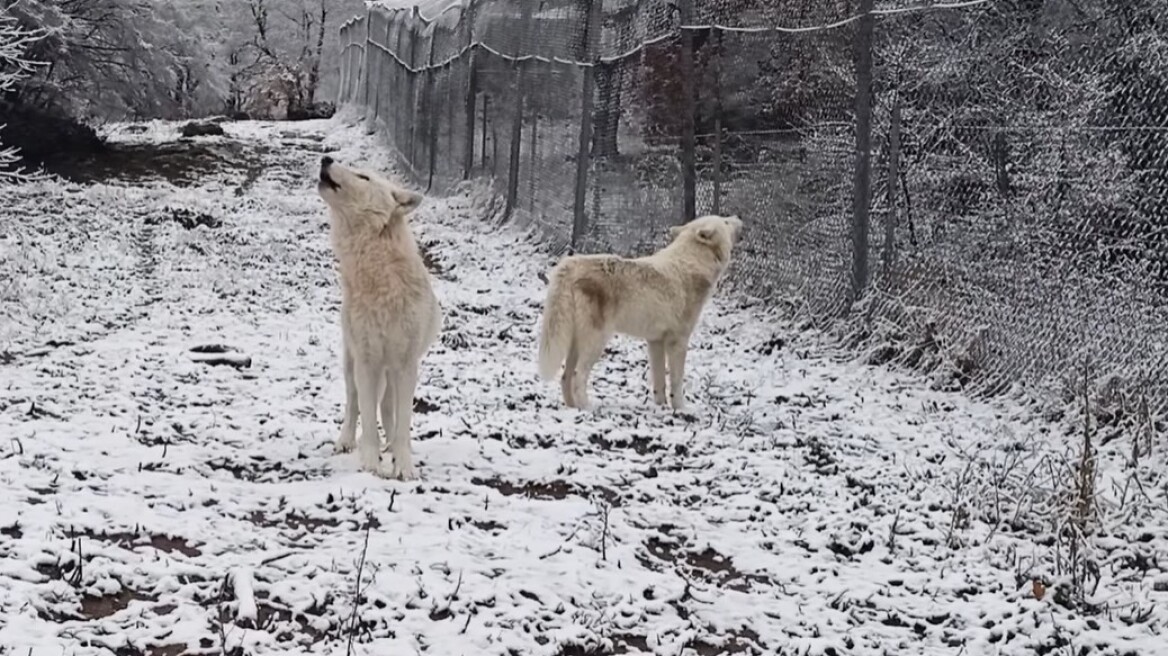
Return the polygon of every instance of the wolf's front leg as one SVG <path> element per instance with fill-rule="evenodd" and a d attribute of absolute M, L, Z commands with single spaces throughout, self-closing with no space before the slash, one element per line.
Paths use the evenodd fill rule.
<path fill-rule="evenodd" d="M 566 358 L 564 364 L 561 382 L 561 388 L 563 400 L 566 406 L 576 408 L 575 372 L 578 361 L 578 352 L 573 340 Z"/>
<path fill-rule="evenodd" d="M 666 405 L 666 377 L 665 346 L 663 341 L 648 341 L 650 376 L 654 400 L 657 405 Z"/>
<path fill-rule="evenodd" d="M 380 402 L 380 418 L 385 438 L 381 448 L 383 452 L 390 447 L 393 441 L 395 433 L 396 398 L 393 394 L 394 384 L 392 372 L 386 371 L 386 386 Z"/>
<path fill-rule="evenodd" d="M 343 349 L 343 370 L 345 389 L 344 415 L 339 436 L 334 446 L 334 452 L 339 453 L 346 453 L 352 451 L 356 445 L 356 429 L 358 421 L 358 402 L 357 389 L 354 377 L 354 367 L 353 358 L 346 339 Z"/>
<path fill-rule="evenodd" d="M 361 432 L 358 449 L 361 470 L 382 476 L 386 473 L 381 469 L 380 450 L 380 440 L 377 421 L 379 401 L 386 392 L 386 378 L 381 367 L 375 367 L 369 363 L 358 360 L 355 363 L 355 375 L 361 426 Z"/>
<path fill-rule="evenodd" d="M 684 378 L 688 344 L 688 340 L 675 339 L 667 341 L 665 345 L 670 387 L 670 401 L 675 412 L 680 412 L 685 410 L 686 405 L 684 389 Z"/>
<path fill-rule="evenodd" d="M 411 429 L 413 401 L 418 380 L 417 363 L 401 368 L 399 377 L 394 381 L 393 386 L 396 396 L 395 419 L 390 445 L 393 461 L 391 473 L 392 477 L 405 481 L 417 479 L 418 475 L 412 461 L 411 438 Z"/>

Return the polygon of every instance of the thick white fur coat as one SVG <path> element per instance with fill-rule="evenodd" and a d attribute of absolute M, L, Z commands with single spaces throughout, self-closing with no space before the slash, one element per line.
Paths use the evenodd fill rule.
<path fill-rule="evenodd" d="M 430 278 L 406 218 L 420 203 L 423 197 L 371 172 L 349 168 L 324 158 L 318 188 L 330 211 L 331 241 L 338 263 L 342 295 L 341 322 L 344 347 L 343 362 L 346 387 L 345 415 L 336 447 L 340 453 L 358 447 L 361 468 L 379 475 L 404 479 L 416 478 L 410 443 L 410 424 L 420 361 L 439 333 L 442 317 Z M 377 424 L 379 409 L 393 458 L 392 469 L 383 469 Z M 358 418 L 362 434 L 357 442 Z"/>
<path fill-rule="evenodd" d="M 565 404 L 583 409 L 589 406 L 588 377 L 615 332 L 646 340 L 655 402 L 662 405 L 666 400 L 665 378 L 668 368 L 671 404 L 677 411 L 685 408 L 683 381 L 688 343 L 704 307 L 730 261 L 731 251 L 743 225 L 738 217 L 705 216 L 672 229 L 672 243 L 652 255 L 632 260 L 613 255 L 586 255 L 565 257 L 551 272 L 542 320 L 539 351 L 539 374 L 546 380 L 553 378 L 563 365 L 561 384 Z"/>

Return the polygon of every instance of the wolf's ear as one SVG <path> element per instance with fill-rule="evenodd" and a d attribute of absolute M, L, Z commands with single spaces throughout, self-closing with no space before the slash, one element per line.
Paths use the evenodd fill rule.
<path fill-rule="evenodd" d="M 671 239 L 676 239 L 678 235 L 682 232 L 684 226 L 673 226 L 669 228 L 669 234 Z"/>
<path fill-rule="evenodd" d="M 407 214 L 415 210 L 422 203 L 423 195 L 407 190 L 394 190 L 393 195 L 394 199 L 397 204 L 397 210 L 403 214 Z"/>
<path fill-rule="evenodd" d="M 703 227 L 696 232 L 696 237 L 699 242 L 706 244 L 711 244 L 715 241 L 716 233 L 716 229 L 712 227 Z"/>

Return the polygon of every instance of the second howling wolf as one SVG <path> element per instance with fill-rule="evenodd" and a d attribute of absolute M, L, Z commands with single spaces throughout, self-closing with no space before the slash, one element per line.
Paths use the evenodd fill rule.
<path fill-rule="evenodd" d="M 632 260 L 609 254 L 570 256 L 561 260 L 552 271 L 543 311 L 539 350 L 539 374 L 545 381 L 553 378 L 563 363 L 561 385 L 564 402 L 570 407 L 589 408 L 588 383 L 590 372 L 605 350 L 606 344 L 616 332 L 647 340 L 654 401 L 661 406 L 666 402 L 666 370 L 669 378 L 669 401 L 676 412 L 685 409 L 683 381 L 689 341 L 703 308 L 730 261 L 731 251 L 743 227 L 739 217 L 710 215 L 671 229 L 672 243 L 652 255 Z"/>

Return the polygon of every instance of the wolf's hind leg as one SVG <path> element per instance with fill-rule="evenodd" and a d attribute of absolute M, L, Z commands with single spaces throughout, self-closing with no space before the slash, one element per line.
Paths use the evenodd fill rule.
<path fill-rule="evenodd" d="M 658 405 L 666 405 L 666 376 L 665 345 L 663 340 L 648 341 L 650 375 L 654 402 Z"/>

